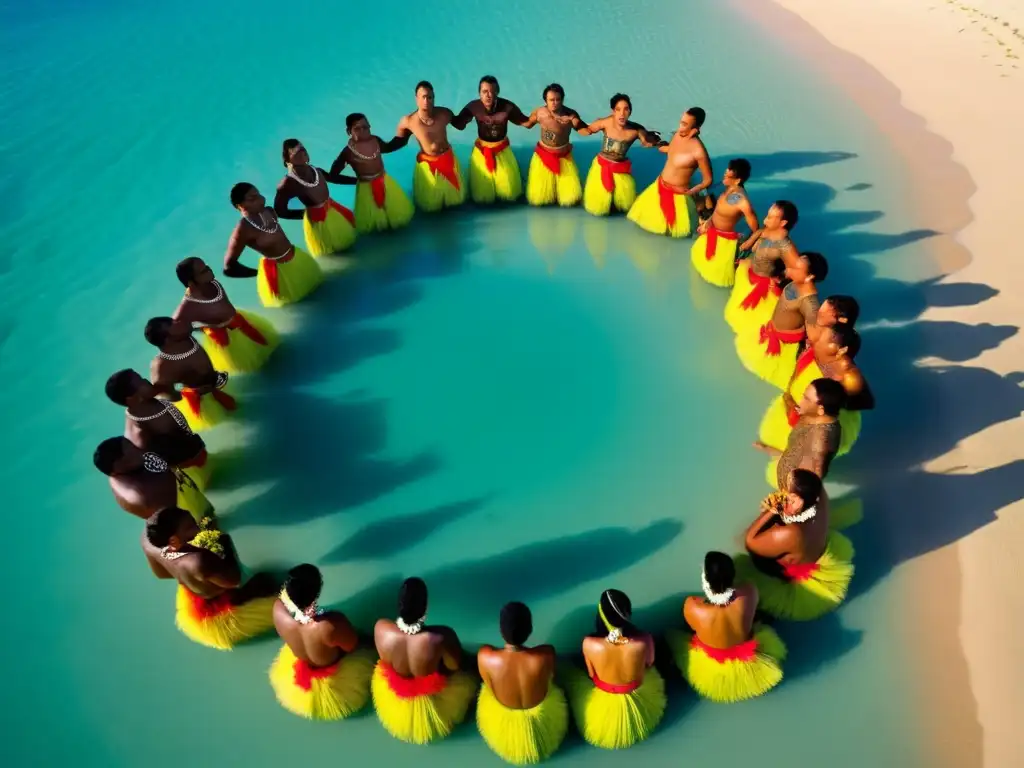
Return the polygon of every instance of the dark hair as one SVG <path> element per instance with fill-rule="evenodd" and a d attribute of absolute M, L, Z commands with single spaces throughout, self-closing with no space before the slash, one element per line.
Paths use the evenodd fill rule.
<path fill-rule="evenodd" d="M 162 347 L 166 342 L 171 326 L 174 322 L 172 318 L 168 317 L 154 317 L 147 322 L 144 331 L 144 336 L 147 342 L 158 348 Z"/>
<path fill-rule="evenodd" d="M 345 121 L 346 127 L 346 131 L 350 132 L 354 125 L 361 120 L 367 119 L 364 113 L 355 112 L 348 115 Z"/>
<path fill-rule="evenodd" d="M 807 262 L 807 268 L 808 272 L 814 279 L 816 283 L 824 281 L 828 274 L 828 263 L 824 256 L 818 252 L 807 251 L 799 255 Z"/>
<path fill-rule="evenodd" d="M 711 589 L 716 592 L 720 593 L 732 587 L 735 579 L 736 572 L 734 563 L 731 557 L 724 553 L 716 551 L 710 551 L 705 554 L 704 565 L 704 574 Z"/>
<path fill-rule="evenodd" d="M 490 85 L 494 87 L 496 93 L 500 91 L 500 87 L 498 81 L 496 77 L 492 75 L 486 75 L 481 77 L 478 85 L 478 91 L 485 83 Z"/>
<path fill-rule="evenodd" d="M 706 192 L 701 199 L 697 200 L 697 209 L 698 219 L 702 221 L 710 219 L 713 215 L 717 202 L 717 198 L 712 192 Z"/>
<path fill-rule="evenodd" d="M 502 636 L 506 643 L 516 646 L 522 646 L 533 632 L 532 615 L 529 608 L 521 602 L 509 602 L 500 611 L 500 628 Z"/>
<path fill-rule="evenodd" d="M 117 405 L 126 407 L 128 399 L 134 394 L 137 388 L 133 382 L 133 378 L 138 376 L 137 372 L 131 369 L 123 369 L 116 372 L 109 377 L 105 386 L 105 392 L 108 398 Z"/>
<path fill-rule="evenodd" d="M 845 319 L 845 325 L 853 327 L 859 318 L 860 309 L 859 304 L 854 297 L 846 295 L 834 295 L 829 297 L 825 300 L 832 305 L 836 312 L 837 318 Z"/>
<path fill-rule="evenodd" d="M 292 149 L 302 144 L 297 138 L 290 138 L 283 141 L 282 148 L 282 159 L 285 166 L 289 165 L 289 155 Z"/>
<path fill-rule="evenodd" d="M 632 615 L 632 607 L 630 599 L 624 592 L 614 589 L 609 589 L 602 593 L 599 604 L 600 608 L 611 627 L 620 630 L 623 636 L 628 637 L 635 636 L 638 631 L 631 621 Z M 599 612 L 596 621 L 597 632 L 602 635 L 607 634 L 609 630 Z"/>
<path fill-rule="evenodd" d="M 554 91 L 557 94 L 564 100 L 565 92 L 563 88 L 560 84 L 556 83 L 551 83 L 543 89 L 542 99 L 546 101 L 547 95 L 550 91 Z"/>
<path fill-rule="evenodd" d="M 610 107 L 613 111 L 620 101 L 625 101 L 631 112 L 632 110 L 632 105 L 630 97 L 623 93 L 617 93 L 610 98 Z"/>
<path fill-rule="evenodd" d="M 187 288 L 195 275 L 195 268 L 197 263 L 201 262 L 201 258 L 192 256 L 185 258 L 178 263 L 176 267 L 176 275 L 183 286 Z"/>
<path fill-rule="evenodd" d="M 124 449 L 127 439 L 122 436 L 108 438 L 101 442 L 94 451 L 93 462 L 95 467 L 104 474 L 112 477 L 115 463 L 122 458 L 124 454 Z"/>
<path fill-rule="evenodd" d="M 706 118 L 706 113 L 704 109 L 699 107 L 692 107 L 686 110 L 686 114 L 691 115 L 695 120 L 695 127 L 700 129 L 704 123 Z"/>
<path fill-rule="evenodd" d="M 420 80 L 416 85 L 414 90 L 414 94 L 418 94 L 418 91 L 422 88 L 433 92 L 434 88 L 430 82 L 425 80 Z"/>
<path fill-rule="evenodd" d="M 243 203 L 246 196 L 250 190 L 255 189 L 254 185 L 248 182 L 239 182 L 234 185 L 230 192 L 230 198 L 232 206 L 236 208 Z"/>
<path fill-rule="evenodd" d="M 794 203 L 787 200 L 777 200 L 772 205 L 780 209 L 782 220 L 786 222 L 786 227 L 787 231 L 791 231 L 795 227 L 799 217 L 798 210 Z"/>
<path fill-rule="evenodd" d="M 321 573 L 315 565 L 309 564 L 300 564 L 289 571 L 284 584 L 284 588 L 289 598 L 298 609 L 304 610 L 314 603 L 320 595 L 323 583 Z"/>
<path fill-rule="evenodd" d="M 727 170 L 731 171 L 739 180 L 742 186 L 750 177 L 751 173 L 751 164 L 746 158 L 736 158 L 730 160 L 727 166 Z"/>
<path fill-rule="evenodd" d="M 185 519 L 191 517 L 190 513 L 178 507 L 168 507 L 157 512 L 146 520 L 146 536 L 150 544 L 156 547 L 164 547 L 168 545 L 172 536 L 176 534 Z"/>
<path fill-rule="evenodd" d="M 405 580 L 400 589 L 398 601 L 398 616 L 407 623 L 414 623 L 425 616 L 427 607 L 427 588 L 424 581 L 417 577 L 412 577 Z"/>
<path fill-rule="evenodd" d="M 846 402 L 846 392 L 841 384 L 831 379 L 821 378 L 813 381 L 810 385 L 814 387 L 819 405 L 827 416 L 836 417 Z"/>
<path fill-rule="evenodd" d="M 788 490 L 803 499 L 805 510 L 817 504 L 823 490 L 822 480 L 814 472 L 800 468 L 792 470 L 789 482 Z"/>
<path fill-rule="evenodd" d="M 861 346 L 861 338 L 858 332 L 852 326 L 845 324 L 837 324 L 829 328 L 832 332 L 834 340 L 838 348 L 847 348 L 846 357 L 853 359 L 859 353 Z"/>

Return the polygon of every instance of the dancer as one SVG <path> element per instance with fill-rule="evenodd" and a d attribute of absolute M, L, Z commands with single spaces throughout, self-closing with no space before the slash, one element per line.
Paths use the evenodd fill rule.
<path fill-rule="evenodd" d="M 824 480 L 841 443 L 841 426 L 837 417 L 847 397 L 842 385 L 830 379 L 822 378 L 813 381 L 806 389 L 801 400 L 796 406 L 799 418 L 790 433 L 785 448 L 780 451 L 759 441 L 754 446 L 774 457 L 767 467 L 766 478 L 769 485 L 783 491 L 787 490 L 785 483 L 795 468 L 808 469 Z"/>
<path fill-rule="evenodd" d="M 738 357 L 746 369 L 780 389 L 785 389 L 794 371 L 801 346 L 808 333 L 807 329 L 815 326 L 819 309 L 818 284 L 828 276 L 828 264 L 824 257 L 817 252 L 805 252 L 790 266 L 785 268 L 785 277 L 790 281 L 783 290 L 769 321 L 758 329 L 747 327 L 737 334 L 734 341 Z"/>
<path fill-rule="evenodd" d="M 329 176 L 338 177 L 346 165 L 350 165 L 357 175 L 355 198 L 355 222 L 357 231 L 361 234 L 402 228 L 410 222 L 414 213 L 414 206 L 400 186 L 385 170 L 382 155 L 394 151 L 407 143 L 400 140 L 384 141 L 372 134 L 369 122 L 363 113 L 351 113 L 346 118 L 346 130 L 350 138 L 346 146 L 332 164 Z"/>
<path fill-rule="evenodd" d="M 413 178 L 413 190 L 415 203 L 418 208 L 427 212 L 437 212 L 443 209 L 461 205 L 466 199 L 466 190 L 458 160 L 448 141 L 447 128 L 456 117 L 448 107 L 435 107 L 433 86 L 427 81 L 420 81 L 415 88 L 417 110 L 402 117 L 396 130 L 396 136 L 388 143 L 398 148 L 407 144 L 410 137 L 415 137 L 420 146 Z"/>
<path fill-rule="evenodd" d="M 278 185 L 273 207 L 278 219 L 302 220 L 305 240 L 308 251 L 314 257 L 344 252 L 354 244 L 356 239 L 355 217 L 352 212 L 331 198 L 328 183 L 352 185 L 358 183 L 354 176 L 332 175 L 320 168 L 311 165 L 308 153 L 304 146 L 298 139 L 291 138 L 284 141 L 282 147 L 282 161 L 288 172 Z M 304 206 L 304 210 L 292 210 L 288 204 L 295 197 Z"/>
<path fill-rule="evenodd" d="M 182 413 L 171 403 L 157 398 L 153 385 L 134 370 L 124 369 L 111 375 L 106 383 L 105 392 L 111 401 L 125 408 L 125 437 L 141 450 L 155 453 L 171 465 L 178 468 L 191 478 L 201 490 L 207 488 L 210 472 L 210 463 L 203 439 L 192 431 Z"/>
<path fill-rule="evenodd" d="M 712 551 L 705 555 L 702 577 L 704 597 L 690 596 L 684 602 L 683 615 L 689 631 L 669 630 L 666 640 L 684 677 L 699 695 L 719 703 L 732 703 L 760 696 L 775 687 L 782 679 L 781 663 L 786 657 L 786 646 L 771 627 L 755 624 L 754 620 L 759 598 L 757 589 L 751 583 L 737 583 L 734 561 L 727 554 Z"/>
<path fill-rule="evenodd" d="M 256 314 L 235 309 L 219 281 L 215 279 L 213 270 L 199 257 L 188 257 L 177 264 L 176 271 L 178 279 L 187 290 L 173 318 L 187 322 L 194 328 L 202 331 L 202 345 L 215 368 L 231 374 L 252 372 L 262 367 L 279 343 L 279 336 L 270 322 Z"/>
<path fill-rule="evenodd" d="M 142 519 L 147 519 L 160 509 L 176 506 L 187 510 L 197 521 L 213 514 L 213 507 L 193 480 L 155 453 L 142 451 L 125 437 L 111 437 L 100 443 L 94 452 L 93 461 L 96 468 L 109 478 L 109 484 L 116 501 L 122 509 Z"/>
<path fill-rule="evenodd" d="M 570 134 L 573 129 L 586 136 L 586 124 L 576 111 L 564 105 L 565 92 L 561 85 L 553 83 L 545 88 L 543 93 L 544 105 L 534 109 L 524 127 L 531 128 L 539 123 L 541 128 L 541 140 L 536 145 L 530 164 L 526 187 L 526 195 L 529 205 L 540 206 L 556 204 L 569 208 L 579 203 L 582 197 L 582 189 L 578 168 L 573 158 Z"/>
<path fill-rule="evenodd" d="M 584 739 L 591 745 L 606 749 L 627 748 L 647 738 L 662 720 L 666 704 L 664 681 L 657 669 L 653 667 L 655 650 L 653 637 L 632 625 L 632 607 L 629 598 L 621 591 L 612 589 L 604 592 L 599 600 L 595 634 L 585 638 L 582 647 L 587 672 L 574 667 L 565 670 L 565 687 L 576 723 Z"/>
<path fill-rule="evenodd" d="M 375 626 L 374 636 L 379 658 L 370 685 L 379 721 L 392 736 L 408 743 L 425 744 L 445 738 L 464 720 L 476 688 L 473 677 L 460 669 L 462 650 L 458 637 L 452 629 L 442 626 L 426 626 L 427 590 L 425 583 L 420 578 L 409 578 L 402 584 L 398 601 L 398 617 L 395 622 L 381 618 Z"/>
<path fill-rule="evenodd" d="M 758 329 L 770 319 L 781 292 L 779 277 L 785 268 L 796 264 L 800 254 L 788 236 L 798 221 L 798 209 L 790 201 L 780 200 L 774 203 L 767 213 L 753 251 L 745 264 L 742 260 L 736 268 L 733 288 L 725 308 L 725 320 L 737 335 L 747 328 Z"/>
<path fill-rule="evenodd" d="M 533 629 L 531 612 L 524 603 L 510 602 L 503 607 L 500 614 L 500 630 L 506 646 L 500 650 L 488 645 L 483 645 L 477 655 L 479 672 L 483 682 L 477 706 L 477 722 L 480 733 L 490 748 L 505 761 L 515 765 L 535 764 L 548 758 L 556 752 L 565 737 L 568 727 L 568 707 L 564 693 L 554 682 L 555 652 L 552 646 L 546 645 L 529 648 L 524 646 Z"/>
<path fill-rule="evenodd" d="M 640 195 L 628 213 L 628 219 L 647 231 L 661 235 L 667 234 L 675 238 L 689 237 L 697 225 L 696 196 L 712 184 L 713 173 L 708 153 L 699 135 L 706 116 L 705 110 L 699 107 L 692 107 L 682 114 L 678 130 L 673 137 L 661 150 L 667 157 L 664 167 L 657 180 Z M 699 170 L 701 177 L 701 183 L 691 186 L 693 174 Z"/>
<path fill-rule="evenodd" d="M 617 93 L 609 101 L 613 113 L 588 125 L 584 135 L 603 133 L 602 147 L 592 164 L 587 177 L 583 195 L 585 210 L 595 216 L 608 216 L 612 208 L 624 213 L 629 211 L 636 199 L 636 184 L 631 172 L 631 163 L 626 157 L 630 147 L 638 139 L 645 148 L 668 146 L 656 132 L 649 132 L 642 125 L 630 121 L 632 106 L 629 95 Z"/>
<path fill-rule="evenodd" d="M 221 423 L 229 413 L 237 410 L 237 402 L 225 389 L 229 378 L 227 373 L 215 370 L 208 355 L 192 337 L 190 325 L 183 320 L 175 320 L 169 317 L 156 317 L 148 321 L 144 333 L 146 340 L 160 351 L 151 362 L 151 378 L 156 394 L 182 404 L 182 410 L 192 431 L 198 432 Z"/>
<path fill-rule="evenodd" d="M 468 103 L 452 122 L 453 127 L 462 130 L 475 120 L 478 134 L 470 159 L 469 170 L 470 197 L 478 204 L 490 204 L 498 200 L 509 202 L 517 200 L 522 194 L 522 181 L 520 169 L 507 137 L 509 123 L 527 127 L 529 119 L 516 104 L 499 96 L 500 89 L 498 81 L 494 76 L 486 75 L 479 82 L 479 98 Z"/>
<path fill-rule="evenodd" d="M 360 648 L 357 634 L 343 613 L 323 610 L 317 606 L 323 583 L 320 571 L 312 564 L 303 564 L 291 569 L 273 609 L 273 622 L 284 643 L 269 672 L 271 685 L 280 704 L 289 711 L 304 718 L 319 720 L 337 720 L 345 718 L 363 709 L 370 700 L 370 680 L 376 659 L 370 649 Z"/>
<path fill-rule="evenodd" d="M 845 325 L 853 329 L 859 317 L 860 309 L 859 304 L 854 297 L 846 295 L 834 295 L 829 297 L 824 301 L 819 309 L 816 323 L 807 329 L 808 335 L 808 346 L 813 345 L 817 340 L 818 336 L 824 328 L 836 325 Z"/>
<path fill-rule="evenodd" d="M 230 194 L 231 204 L 241 212 L 241 218 L 233 230 L 224 259 L 224 274 L 229 277 L 256 277 L 258 296 L 265 307 L 279 307 L 300 301 L 323 282 L 323 274 L 319 266 L 309 254 L 292 244 L 282 229 L 274 212 L 266 208 L 266 200 L 253 185 L 247 182 L 240 182 L 233 187 Z M 239 264 L 239 258 L 247 246 L 261 255 L 258 270 Z"/>
<path fill-rule="evenodd" d="M 854 572 L 852 543 L 843 535 L 830 528 L 828 499 L 819 476 L 806 469 L 796 468 L 786 478 L 786 492 L 771 494 L 762 504 L 760 515 L 747 530 L 744 541 L 749 555 L 737 559 L 738 570 L 744 577 L 752 579 L 760 593 L 760 606 L 763 611 L 779 618 L 798 621 L 813 620 L 835 609 L 845 598 Z"/>
<path fill-rule="evenodd" d="M 707 282 L 719 287 L 731 287 L 735 281 L 737 251 L 746 252 L 754 245 L 761 231 L 757 215 L 744 187 L 751 174 L 751 166 L 748 160 L 741 158 L 730 159 L 722 181 L 726 191 L 713 202 L 713 212 L 708 218 L 697 212 L 702 220 L 698 237 L 691 249 L 691 262 L 698 273 Z M 739 237 L 736 227 L 744 219 L 752 232 L 737 249 Z M 712 199 L 709 194 L 704 200 Z"/>
<path fill-rule="evenodd" d="M 195 643 L 220 650 L 230 650 L 239 643 L 269 631 L 273 626 L 272 612 L 277 588 L 269 574 L 256 574 L 243 585 L 240 565 L 229 536 L 219 531 L 208 518 L 197 523 L 186 511 L 173 506 L 158 511 L 148 519 L 141 540 L 142 548 L 153 572 L 159 579 L 177 579 L 176 623 L 181 632 Z"/>

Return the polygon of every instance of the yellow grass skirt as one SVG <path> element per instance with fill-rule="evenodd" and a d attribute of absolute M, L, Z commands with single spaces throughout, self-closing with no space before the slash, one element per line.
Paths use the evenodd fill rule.
<path fill-rule="evenodd" d="M 176 506 L 190 513 L 197 522 L 206 517 L 212 516 L 214 512 L 212 505 L 203 492 L 205 483 L 209 476 L 209 458 L 203 467 L 179 468 L 178 470 L 183 476 L 177 476 Z"/>
<path fill-rule="evenodd" d="M 469 170 L 469 178 L 470 194 L 473 201 L 479 204 L 491 204 L 498 200 L 508 202 L 517 201 L 524 191 L 520 168 L 507 138 L 497 142 L 487 142 L 478 138 L 470 155 Z"/>
<path fill-rule="evenodd" d="M 755 375 L 780 389 L 786 388 L 794 372 L 799 354 L 800 344 L 805 336 L 803 329 L 796 331 L 777 331 L 770 321 L 759 329 L 747 328 L 735 335 L 734 342 L 737 354 L 744 367 Z"/>
<path fill-rule="evenodd" d="M 343 719 L 363 709 L 370 701 L 370 681 L 376 659 L 375 653 L 367 648 L 357 649 L 329 667 L 313 668 L 303 661 L 299 660 L 288 646 L 284 645 L 269 670 L 270 683 L 280 704 L 289 712 L 308 719 L 329 721 Z"/>
<path fill-rule="evenodd" d="M 697 221 L 696 203 L 692 196 L 679 193 L 666 185 L 660 177 L 648 187 L 638 196 L 628 213 L 628 219 L 643 229 L 654 234 L 670 236 L 676 238 L 689 237 L 693 231 Z M 673 217 L 671 223 L 666 211 Z"/>
<path fill-rule="evenodd" d="M 193 389 L 184 386 L 180 391 L 182 398 L 176 405 L 191 429 L 197 433 L 211 428 L 227 420 L 229 416 L 237 411 L 238 405 L 236 400 L 230 393 L 230 385 L 200 395 Z"/>
<path fill-rule="evenodd" d="M 279 344 L 279 334 L 269 321 L 259 315 L 240 309 L 226 327 L 202 327 L 201 345 L 208 355 L 214 368 L 232 374 L 254 372 L 262 367 Z"/>
<path fill-rule="evenodd" d="M 374 669 L 370 685 L 378 718 L 386 730 L 397 739 L 409 743 L 422 745 L 445 738 L 464 720 L 476 690 L 476 682 L 472 676 L 462 671 L 446 676 L 439 673 L 422 678 L 402 678 L 385 662 L 379 660 Z"/>
<path fill-rule="evenodd" d="M 303 218 L 303 228 L 305 240 L 309 253 L 314 257 L 340 253 L 352 247 L 357 237 L 354 213 L 329 198 L 322 207 L 315 209 L 307 209 Z M 319 221 L 314 219 L 323 216 Z"/>
<path fill-rule="evenodd" d="M 666 641 L 683 676 L 699 695 L 717 703 L 733 703 L 757 697 L 771 690 L 783 679 L 781 663 L 786 658 L 787 648 L 771 627 L 755 625 L 752 639 L 738 646 L 727 649 L 715 649 L 705 646 L 691 632 L 684 630 L 669 630 L 666 634 Z"/>
<path fill-rule="evenodd" d="M 735 260 L 738 248 L 738 232 L 723 232 L 709 225 L 706 231 L 700 234 L 691 248 L 691 262 L 697 272 L 706 282 L 719 287 L 732 287 L 735 282 L 736 269 Z"/>
<path fill-rule="evenodd" d="M 625 214 L 630 210 L 637 198 L 636 183 L 631 173 L 631 164 L 629 160 L 611 161 L 599 155 L 594 159 L 588 173 L 583 193 L 584 210 L 595 216 L 607 216 L 614 209 Z M 611 182 L 612 191 L 607 190 L 606 182 Z"/>
<path fill-rule="evenodd" d="M 459 162 L 453 150 L 450 148 L 440 155 L 431 156 L 421 152 L 417 156 L 417 160 L 413 173 L 413 195 L 417 208 L 427 212 L 437 212 L 443 209 L 461 205 L 466 199 L 466 189 Z"/>
<path fill-rule="evenodd" d="M 599 689 L 583 670 L 573 667 L 568 667 L 561 671 L 565 688 L 575 721 L 584 739 L 593 746 L 605 749 L 622 749 L 630 747 L 650 736 L 663 717 L 667 701 L 663 679 L 655 667 L 649 668 L 640 687 L 628 693 L 610 693 Z"/>
<path fill-rule="evenodd" d="M 559 748 L 567 732 L 569 719 L 568 706 L 565 695 L 559 687 L 552 683 L 544 700 L 532 709 L 510 709 L 500 703 L 486 684 L 481 686 L 476 714 L 478 728 L 485 742 L 503 760 L 514 765 L 530 765 L 539 763 L 553 755 Z"/>
<path fill-rule="evenodd" d="M 735 281 L 724 311 L 725 320 L 736 334 L 741 334 L 751 329 L 756 334 L 760 328 L 771 320 L 781 292 L 777 290 L 777 281 L 771 280 L 766 290 L 762 280 L 759 284 L 759 291 L 752 297 L 755 287 L 753 280 L 758 278 L 751 272 L 748 259 L 740 260 L 735 272 Z M 756 298 L 762 294 L 764 298 Z"/>
<path fill-rule="evenodd" d="M 357 231 L 361 234 L 398 229 L 407 226 L 413 217 L 415 209 L 412 202 L 398 183 L 387 173 L 375 179 L 357 182 L 355 197 L 355 218 Z"/>
<path fill-rule="evenodd" d="M 209 601 L 199 597 L 179 583 L 176 600 L 176 624 L 183 634 L 196 643 L 220 650 L 230 650 L 237 644 L 265 633 L 273 627 L 272 612 L 276 597 L 257 598 L 240 605 L 233 605 L 226 593 Z"/>
<path fill-rule="evenodd" d="M 319 266 L 311 256 L 300 248 L 293 246 L 293 256 L 287 261 L 273 260 L 262 257 L 259 262 L 257 281 L 257 292 L 264 307 L 280 307 L 300 301 L 319 286 L 323 282 L 324 276 Z"/>
<path fill-rule="evenodd" d="M 582 198 L 583 192 L 578 168 L 575 162 L 571 148 L 565 155 L 560 155 L 538 144 L 531 158 L 526 187 L 526 197 L 529 204 L 535 206 L 557 205 L 564 207 L 576 206 Z M 557 174 L 553 169 L 557 163 Z"/>

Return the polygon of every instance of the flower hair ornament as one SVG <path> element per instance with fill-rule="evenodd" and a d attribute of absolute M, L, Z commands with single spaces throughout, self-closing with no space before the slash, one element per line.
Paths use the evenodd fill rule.
<path fill-rule="evenodd" d="M 425 615 L 418 620 L 410 624 L 405 622 L 401 617 L 397 618 L 396 623 L 397 627 L 404 633 L 411 636 L 419 633 L 423 629 L 423 625 L 426 618 Z"/>
<path fill-rule="evenodd" d="M 279 594 L 279 598 L 294 620 L 301 624 L 307 624 L 312 622 L 313 618 L 322 614 L 322 610 L 320 609 L 315 601 L 304 610 L 298 608 L 291 599 L 287 592 L 287 588 L 283 588 Z"/>
<path fill-rule="evenodd" d="M 713 590 L 706 577 L 706 573 L 702 570 L 702 585 L 704 593 L 709 603 L 718 606 L 724 606 L 729 604 L 733 599 L 735 595 L 735 589 L 729 588 L 722 592 L 717 592 Z"/>
<path fill-rule="evenodd" d="M 599 600 L 598 609 L 599 616 L 609 633 L 606 638 L 607 642 L 617 645 L 625 644 L 629 642 L 628 638 L 623 637 L 621 629 L 613 626 L 606 615 Z M 612 599 L 609 595 L 609 601 L 617 614 L 622 615 Z"/>
<path fill-rule="evenodd" d="M 800 523 L 805 522 L 815 517 L 817 513 L 816 505 L 811 506 L 800 513 L 796 515 L 788 515 L 780 511 L 779 514 L 784 523 L 789 524 Z"/>

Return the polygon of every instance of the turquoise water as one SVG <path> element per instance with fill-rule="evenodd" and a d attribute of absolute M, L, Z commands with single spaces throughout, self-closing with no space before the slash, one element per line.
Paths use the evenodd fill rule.
<path fill-rule="evenodd" d="M 15 764 L 170 765 L 192 743 L 192 765 L 294 763 L 296 751 L 431 766 L 498 764 L 468 725 L 441 747 L 417 750 L 389 739 L 371 715 L 338 725 L 305 724 L 277 707 L 264 675 L 278 644 L 268 639 L 223 655 L 191 644 L 173 629 L 173 588 L 152 578 L 138 549 L 139 523 L 118 510 L 89 458 L 96 442 L 122 429 L 121 413 L 103 397 L 103 380 L 121 366 L 146 370 L 151 355 L 140 330 L 148 317 L 171 312 L 181 296 L 172 265 L 190 253 L 218 263 L 236 215 L 226 200 L 231 183 L 247 178 L 269 193 L 280 176 L 280 139 L 297 135 L 325 167 L 344 143 L 344 115 L 363 110 L 383 137 L 411 108 L 414 82 L 431 78 L 439 102 L 457 108 L 474 96 L 479 74 L 496 73 L 506 95 L 528 110 L 549 80 L 558 80 L 586 119 L 603 115 L 611 92 L 628 91 L 638 120 L 667 133 L 693 103 L 709 109 L 705 136 L 720 175 L 727 157 L 743 154 L 755 163 L 751 192 L 762 213 L 777 196 L 796 200 L 807 219 L 793 235 L 833 257 L 829 289 L 865 295 L 923 277 L 931 267 L 905 228 L 900 165 L 871 126 L 808 66 L 729 11 L 708 3 L 688 12 L 668 0 L 611 1 L 574 13 L 531 0 L 502 8 L 467 0 L 424 26 L 418 5 L 394 3 L 383 26 L 377 9 L 226 2 L 144 6 L 107 0 L 88 8 L 61 2 L 3 7 L 2 43 L 8 62 L 0 93 L 5 156 L 2 272 L 10 289 L 0 310 L 0 363 L 7 386 L 3 472 L 10 496 L 4 573 L 22 630 L 4 632 L 6 714 Z M 771 391 L 741 370 L 720 313 L 724 297 L 690 275 L 687 244 L 648 236 L 621 220 L 595 220 L 582 212 L 515 209 L 421 219 L 406 233 L 364 241 L 313 300 L 288 311 L 264 311 L 289 335 L 268 370 L 239 383 L 246 418 L 208 437 L 224 464 L 212 496 L 249 569 L 316 562 L 325 570 L 326 596 L 365 629 L 392 610 L 401 577 L 421 574 L 431 587 L 431 620 L 453 624 L 468 645 L 497 641 L 497 610 L 508 599 L 526 600 L 534 609 L 536 637 L 571 651 L 588 629 L 599 590 L 615 585 L 632 596 L 640 622 L 659 630 L 675 622 L 683 592 L 696 589 L 704 550 L 735 547 L 762 494 L 763 461 L 749 446 Z M 759 764 L 912 765 L 918 758 L 904 656 L 892 637 L 893 590 L 880 564 L 866 588 L 838 614 L 809 627 L 784 628 L 793 653 L 785 684 L 769 697 L 729 709 L 698 702 L 678 685 L 662 730 L 627 755 L 598 753 L 571 739 L 555 764 Z M 636 150 L 632 160 L 641 185 L 655 178 L 661 156 Z M 226 281 L 235 304 L 257 308 L 253 282 Z M 415 155 L 411 149 L 387 158 L 390 173 L 408 181 Z M 514 129 L 511 137 L 524 163 L 535 137 Z M 583 140 L 576 155 L 584 171 L 597 149 Z M 452 136 L 465 163 L 471 135 Z M 777 745 L 798 725 L 797 744 Z M 868 564 L 871 542 L 856 540 Z"/>

